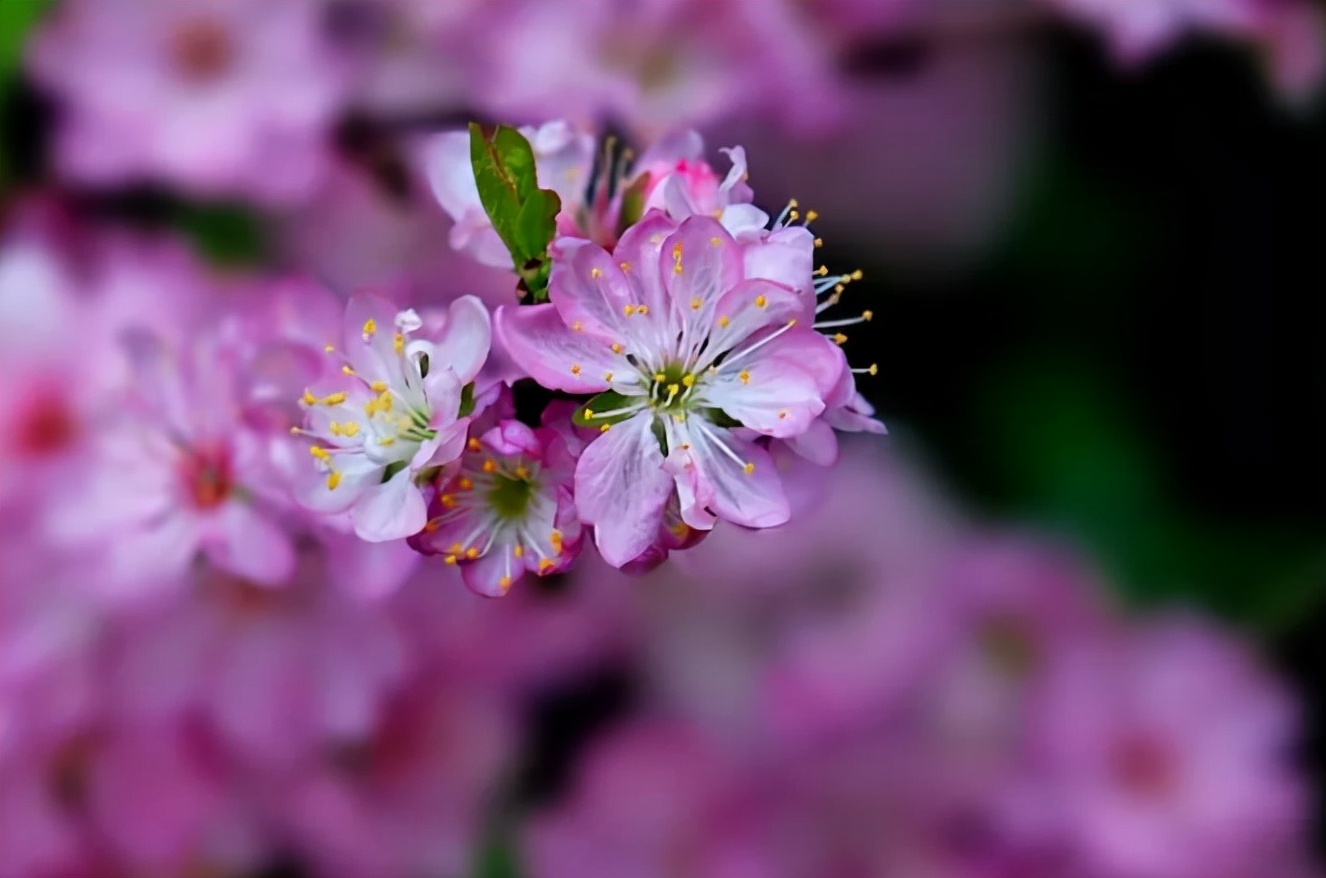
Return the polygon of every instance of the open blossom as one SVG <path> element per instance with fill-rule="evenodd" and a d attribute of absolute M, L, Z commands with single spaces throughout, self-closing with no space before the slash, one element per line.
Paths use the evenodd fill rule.
<path fill-rule="evenodd" d="M 309 450 L 315 461 L 299 484 L 300 501 L 313 510 L 328 513 L 349 513 L 355 531 L 362 539 L 377 542 L 408 537 L 422 529 L 428 520 L 427 505 L 420 486 L 463 452 L 471 413 L 462 409 L 474 406 L 473 388 L 466 394 L 484 364 L 491 343 L 488 310 L 472 295 L 453 301 L 440 326 L 430 326 L 412 309 L 398 311 L 388 302 L 372 295 L 359 295 L 347 303 L 340 381 L 304 391 L 303 400 L 308 428 L 296 431 L 315 440 Z"/>
<path fill-rule="evenodd" d="M 427 554 L 443 554 L 446 564 L 460 565 L 463 581 L 475 592 L 489 596 L 503 596 L 526 570 L 541 575 L 564 571 L 575 558 L 581 537 L 572 494 L 574 462 L 564 440 L 548 426 L 535 430 L 515 420 L 504 419 L 478 437 L 471 437 L 454 473 L 441 484 L 431 504 L 429 522 L 413 544 Z"/>
<path fill-rule="evenodd" d="M 840 351 L 805 321 L 806 301 L 793 287 L 746 274 L 741 245 L 712 217 L 690 217 L 668 236 L 666 219 L 654 212 L 626 233 L 613 255 L 591 243 L 577 248 L 554 266 L 550 287 L 551 304 L 498 310 L 497 330 L 513 359 L 543 386 L 574 393 L 609 393 L 591 402 L 584 418 L 604 430 L 585 450 L 576 469 L 575 491 L 582 520 L 596 525 L 596 541 L 605 559 L 618 567 L 634 559 L 653 543 L 664 508 L 675 489 L 686 526 L 710 529 L 717 517 L 755 528 L 785 523 L 789 507 L 767 451 L 752 439 L 796 437 L 820 414 L 843 369 Z"/>
<path fill-rule="evenodd" d="M 209 195 L 246 195 L 266 201 L 285 202 L 305 196 L 318 184 L 328 160 L 327 134 L 341 103 L 344 79 L 340 62 L 321 38 L 318 5 L 294 0 L 212 0 L 165 4 L 144 0 L 84 0 L 63 4 L 33 43 L 29 64 L 37 79 L 64 103 L 56 144 L 61 170 L 82 181 L 100 185 L 163 179 Z"/>

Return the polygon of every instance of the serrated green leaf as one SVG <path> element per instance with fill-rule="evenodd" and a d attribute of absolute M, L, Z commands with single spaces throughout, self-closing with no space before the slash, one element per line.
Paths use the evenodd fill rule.
<path fill-rule="evenodd" d="M 506 126 L 486 127 L 470 123 L 471 161 L 481 202 L 495 229 L 512 256 L 513 267 L 521 280 L 521 289 L 529 294 L 529 300 L 534 303 L 547 301 L 546 288 L 551 265 L 548 248 L 556 232 L 556 217 L 561 208 L 560 199 L 556 192 L 538 187 L 535 158 L 529 142 L 516 129 Z"/>
<path fill-rule="evenodd" d="M 604 425 L 616 424 L 633 416 L 638 410 L 638 400 L 612 391 L 607 391 L 597 395 L 584 405 L 577 408 L 573 414 L 573 422 L 576 426 L 600 428 Z M 634 403 L 635 407 L 628 412 L 621 409 L 631 408 Z M 606 414 L 612 412 L 616 414 Z"/>

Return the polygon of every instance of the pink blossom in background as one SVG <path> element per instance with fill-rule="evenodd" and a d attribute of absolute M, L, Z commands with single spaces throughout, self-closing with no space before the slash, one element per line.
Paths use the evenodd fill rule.
<path fill-rule="evenodd" d="M 1290 863 L 1301 854 L 1297 839 L 1304 817 L 1304 791 L 1289 762 L 1299 729 L 1296 707 L 1256 664 L 1246 647 L 1193 617 L 1177 616 L 1148 621 L 1114 639 L 1091 639 L 1075 644 L 1046 669 L 1048 679 L 1027 717 L 1032 729 L 1031 780 L 1077 852 L 1099 875 L 1234 876 Z"/>
<path fill-rule="evenodd" d="M 289 202 L 307 196 L 320 182 L 328 164 L 327 135 L 346 90 L 343 63 L 325 41 L 321 24 L 321 4 L 299 0 L 217 0 L 165 5 L 147 0 L 76 1 L 62 4 L 29 46 L 28 65 L 36 80 L 62 104 L 55 152 L 62 172 L 78 183 L 112 187 L 146 181 L 167 182 L 205 196 L 243 196 L 263 202 Z"/>

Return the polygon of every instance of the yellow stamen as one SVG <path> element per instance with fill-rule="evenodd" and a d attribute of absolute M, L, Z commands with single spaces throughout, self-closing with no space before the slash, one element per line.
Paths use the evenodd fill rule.
<path fill-rule="evenodd" d="M 844 344 L 848 339 L 846 335 L 840 332 L 832 336 L 832 340 L 836 343 L 840 345 Z"/>
<path fill-rule="evenodd" d="M 303 394 L 301 401 L 306 405 L 311 406 L 317 403 L 317 398 L 312 394 L 310 390 L 306 389 Z"/>
<path fill-rule="evenodd" d="M 314 446 L 310 446 L 309 451 L 311 455 L 321 461 L 326 462 L 330 460 L 330 454 L 326 449 L 315 445 Z"/>
<path fill-rule="evenodd" d="M 763 295 L 759 295 L 755 298 L 754 303 L 757 308 L 763 308 L 767 306 L 767 298 Z"/>
<path fill-rule="evenodd" d="M 525 465 L 518 465 L 514 470 L 514 475 L 519 479 L 528 479 L 530 475 L 530 471 Z"/>
<path fill-rule="evenodd" d="M 701 309 L 702 305 L 702 300 L 698 297 L 694 297 L 690 302 L 691 309 L 697 311 Z"/>
<path fill-rule="evenodd" d="M 387 392 L 388 386 L 384 381 L 375 381 L 370 385 L 370 389 L 375 393 L 381 394 Z"/>
<path fill-rule="evenodd" d="M 523 558 L 525 551 L 522 545 L 517 544 L 512 551 L 514 557 L 518 558 Z"/>
<path fill-rule="evenodd" d="M 481 450 L 481 442 L 476 438 L 472 437 L 467 440 L 467 447 L 469 451 L 474 452 Z"/>
<path fill-rule="evenodd" d="M 601 433 L 605 433 L 611 428 L 611 424 L 604 424 L 599 427 Z"/>
<path fill-rule="evenodd" d="M 449 565 L 457 565 L 457 556 L 454 554 L 449 554 L 444 557 L 444 562 Z"/>
<path fill-rule="evenodd" d="M 739 374 L 739 379 L 742 384 L 745 385 L 749 384 L 751 377 L 749 370 L 742 370 Z"/>
<path fill-rule="evenodd" d="M 744 473 L 749 476 L 755 471 L 755 464 L 752 462 L 748 462 L 744 464 L 743 469 Z"/>
<path fill-rule="evenodd" d="M 570 371 L 572 375 L 577 375 L 581 374 L 582 368 L 579 364 L 572 364 L 570 367 Z"/>
<path fill-rule="evenodd" d="M 341 370 L 345 375 L 349 376 L 353 376 L 355 373 L 353 368 L 347 364 L 342 366 Z"/>
<path fill-rule="evenodd" d="M 449 509 L 455 507 L 458 501 L 450 494 L 442 494 L 439 499 L 442 506 Z"/>
<path fill-rule="evenodd" d="M 730 323 L 730 318 L 725 315 L 721 315 L 717 322 L 720 328 L 726 328 Z"/>
<path fill-rule="evenodd" d="M 376 333 L 377 329 L 375 320 L 373 318 L 369 318 L 364 322 L 362 329 L 362 333 L 366 341 Z"/>
<path fill-rule="evenodd" d="M 490 474 L 496 471 L 498 467 L 496 463 L 493 459 L 489 458 L 483 461 L 481 469 L 484 473 L 488 473 Z"/>
<path fill-rule="evenodd" d="M 631 263 L 626 261 L 620 262 L 620 267 L 623 272 L 629 272 L 631 269 Z"/>
<path fill-rule="evenodd" d="M 716 247 L 721 246 L 721 240 L 718 236 L 713 236 L 710 240 L 710 245 Z"/>
<path fill-rule="evenodd" d="M 398 355 L 403 353 L 405 345 L 405 338 L 403 334 L 399 332 L 394 334 L 393 345 L 394 352 Z"/>
<path fill-rule="evenodd" d="M 869 310 L 865 310 L 861 316 L 864 321 L 869 322 L 873 319 L 873 312 Z"/>
<path fill-rule="evenodd" d="M 576 320 L 571 325 L 571 329 L 574 331 L 579 332 L 583 330 L 583 325 L 582 321 Z"/>
<path fill-rule="evenodd" d="M 541 558 L 538 564 L 538 571 L 539 575 L 545 575 L 550 569 L 554 567 L 556 562 L 553 559 L 544 557 L 546 558 Z"/>
<path fill-rule="evenodd" d="M 503 575 L 498 582 L 499 588 L 504 595 L 509 589 L 512 583 L 511 577 Z"/>
<path fill-rule="evenodd" d="M 600 268 L 596 267 L 591 269 L 591 277 L 596 279 L 602 277 L 602 272 Z"/>
<path fill-rule="evenodd" d="M 623 306 L 623 314 L 628 317 L 633 315 L 637 309 L 635 305 L 629 304 Z"/>
<path fill-rule="evenodd" d="M 696 380 L 694 374 L 685 374 L 682 379 L 682 384 L 686 387 L 692 387 Z"/>
<path fill-rule="evenodd" d="M 347 397 L 346 392 L 335 392 L 322 398 L 321 403 L 326 406 L 332 406 L 339 405 L 345 402 Z"/>
<path fill-rule="evenodd" d="M 609 382 L 613 381 L 614 373 L 610 371 L 604 373 L 603 380 Z"/>
<path fill-rule="evenodd" d="M 475 546 L 470 546 L 465 552 L 466 559 L 473 560 L 479 557 L 480 549 Z"/>
<path fill-rule="evenodd" d="M 463 491 L 470 491 L 473 487 L 473 481 L 467 477 L 463 477 L 458 480 L 458 488 Z"/>
<path fill-rule="evenodd" d="M 327 474 L 326 483 L 328 490 L 335 490 L 339 485 L 341 481 L 341 476 L 339 472 L 332 470 Z"/>
<path fill-rule="evenodd" d="M 614 342 L 611 346 L 612 351 L 617 354 L 621 354 L 624 350 L 624 346 L 618 342 Z"/>

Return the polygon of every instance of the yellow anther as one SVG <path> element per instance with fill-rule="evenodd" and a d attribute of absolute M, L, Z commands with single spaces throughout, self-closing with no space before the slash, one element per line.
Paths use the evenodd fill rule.
<path fill-rule="evenodd" d="M 601 277 L 602 273 L 601 269 L 597 267 L 593 267 L 591 270 L 591 277 L 596 279 Z"/>
<path fill-rule="evenodd" d="M 862 312 L 861 316 L 864 321 L 869 322 L 873 319 L 873 313 L 870 309 Z"/>
<path fill-rule="evenodd" d="M 674 244 L 673 251 L 673 256 L 674 260 L 681 260 L 683 253 L 683 244 L 679 241 Z"/>
<path fill-rule="evenodd" d="M 611 350 L 616 354 L 621 354 L 624 350 L 624 346 L 618 342 L 614 342 L 611 346 Z"/>
<path fill-rule="evenodd" d="M 788 201 L 788 206 L 790 209 L 794 209 L 798 207 L 799 203 L 797 199 L 793 198 Z"/>
<path fill-rule="evenodd" d="M 362 329 L 362 334 L 366 341 L 376 333 L 377 329 L 375 320 L 373 318 L 369 318 L 364 322 Z"/>
<path fill-rule="evenodd" d="M 405 345 L 405 338 L 403 334 L 399 332 L 394 334 L 393 343 L 393 348 L 395 353 L 399 355 L 403 353 Z"/>
<path fill-rule="evenodd" d="M 530 475 L 530 471 L 525 465 L 517 465 L 513 472 L 517 479 L 528 479 Z"/>
<path fill-rule="evenodd" d="M 458 560 L 456 554 L 449 554 L 444 557 L 444 562 L 449 565 L 456 565 Z"/>
<path fill-rule="evenodd" d="M 742 384 L 745 385 L 749 384 L 751 377 L 749 370 L 742 370 L 739 374 L 739 379 Z"/>
<path fill-rule="evenodd" d="M 324 346 L 324 351 L 329 354 L 335 351 L 334 345 L 329 343 Z"/>
<path fill-rule="evenodd" d="M 815 238 L 813 243 L 815 247 L 823 247 L 823 242 L 822 238 Z"/>
<path fill-rule="evenodd" d="M 818 212 L 814 210 L 807 210 L 805 217 L 805 222 L 808 223 L 814 222 L 819 216 Z"/>
<path fill-rule="evenodd" d="M 823 277 L 828 275 L 828 269 L 826 265 L 821 265 L 814 273 L 818 276 Z"/>
<path fill-rule="evenodd" d="M 312 456 L 322 461 L 326 462 L 330 460 L 330 454 L 326 449 L 316 445 L 310 446 L 309 451 Z"/>
<path fill-rule="evenodd" d="M 559 553 L 562 551 L 563 545 L 563 536 L 559 530 L 554 529 L 550 532 L 549 539 L 551 544 L 555 550 Z"/>
<path fill-rule="evenodd" d="M 850 279 L 854 281 L 860 281 L 863 277 L 863 273 L 860 269 L 853 271 L 850 275 Z"/>
<path fill-rule="evenodd" d="M 394 445 L 396 441 L 395 436 L 385 436 L 378 439 L 378 444 L 385 447 Z"/>
<path fill-rule="evenodd" d="M 641 315 L 646 315 L 649 313 L 649 309 L 647 305 L 641 305 L 637 307 L 637 313 Z"/>
<path fill-rule="evenodd" d="M 676 538 L 684 540 L 689 534 L 691 528 L 683 522 L 678 522 L 677 524 L 670 526 L 669 530 Z"/>
<path fill-rule="evenodd" d="M 877 375 L 878 371 L 878 366 L 876 363 L 872 363 L 868 368 L 868 374 L 872 376 Z"/>
<path fill-rule="evenodd" d="M 467 449 L 472 452 L 476 452 L 481 450 L 481 443 L 476 437 L 470 437 L 467 442 Z"/>
<path fill-rule="evenodd" d="M 546 558 L 541 558 L 538 564 L 538 572 L 541 576 L 545 574 L 554 567 L 556 562 L 553 559 L 544 557 Z"/>
<path fill-rule="evenodd" d="M 848 339 L 846 335 L 840 332 L 836 333 L 831 337 L 834 342 L 840 345 L 844 344 Z"/>
<path fill-rule="evenodd" d="M 341 481 L 341 474 L 333 469 L 327 474 L 326 483 L 328 490 L 335 490 L 339 485 Z"/>
<path fill-rule="evenodd" d="M 480 552 L 479 548 L 475 546 L 472 546 L 465 550 L 465 558 L 469 560 L 473 560 L 479 557 Z"/>
<path fill-rule="evenodd" d="M 458 555 L 462 553 L 463 547 L 460 542 L 453 542 L 447 550 L 447 553 L 453 555 Z"/>
<path fill-rule="evenodd" d="M 593 420 L 596 416 L 595 412 L 587 406 L 584 409 L 584 416 L 583 416 L 585 420 Z"/>
<path fill-rule="evenodd" d="M 352 376 L 356 373 L 353 368 L 347 364 L 341 367 L 342 373 L 348 376 Z"/>
<path fill-rule="evenodd" d="M 631 263 L 627 261 L 620 262 L 620 267 L 623 272 L 629 272 L 631 269 Z"/>
<path fill-rule="evenodd" d="M 498 467 L 496 463 L 493 459 L 489 458 L 483 461 L 481 468 L 484 473 L 488 473 L 490 474 L 496 471 Z"/>
<path fill-rule="evenodd" d="M 710 240 L 710 245 L 716 247 L 721 246 L 721 240 L 718 236 L 713 236 Z"/>
<path fill-rule="evenodd" d="M 388 386 L 384 381 L 376 381 L 371 383 L 370 388 L 374 393 L 382 394 L 387 392 Z"/>
<path fill-rule="evenodd" d="M 574 331 L 579 332 L 583 330 L 583 325 L 582 321 L 576 320 L 571 325 L 571 329 Z"/>
<path fill-rule="evenodd" d="M 518 558 L 523 558 L 525 551 L 522 545 L 518 544 L 513 547 L 512 553 L 514 557 Z"/>
<path fill-rule="evenodd" d="M 800 218 L 800 212 L 794 209 L 789 211 L 788 218 L 790 221 L 794 221 Z"/>
<path fill-rule="evenodd" d="M 431 533 L 436 532 L 441 526 L 440 522 L 436 519 L 429 519 L 423 528 L 424 532 Z"/>
<path fill-rule="evenodd" d="M 360 430 L 359 423 L 352 421 L 342 423 L 341 431 L 343 436 L 350 437 L 356 436 Z"/>
<path fill-rule="evenodd" d="M 604 372 L 603 380 L 607 382 L 611 382 L 614 377 L 614 373 L 610 371 Z"/>
<path fill-rule="evenodd" d="M 680 385 L 676 383 L 671 383 L 667 385 L 667 389 L 670 395 L 674 395 L 680 392 Z"/>
<path fill-rule="evenodd" d="M 763 308 L 767 306 L 767 298 L 762 294 L 755 297 L 754 303 L 757 308 Z"/>
<path fill-rule="evenodd" d="M 693 386 L 696 380 L 694 374 L 685 374 L 682 379 L 682 384 L 688 388 Z"/>
<path fill-rule="evenodd" d="M 341 426 L 337 421 L 330 421 L 328 428 L 330 433 L 334 436 L 338 436 L 342 435 Z"/>
<path fill-rule="evenodd" d="M 306 389 L 303 394 L 301 401 L 306 405 L 312 406 L 317 403 L 317 398 L 312 394 L 310 390 Z"/>
<path fill-rule="evenodd" d="M 778 412 L 779 419 L 784 420 L 789 416 L 788 410 L 782 410 Z"/>
<path fill-rule="evenodd" d="M 744 464 L 743 469 L 744 473 L 749 476 L 755 471 L 755 464 L 752 462 L 748 462 Z"/>
<path fill-rule="evenodd" d="M 654 382 L 661 383 L 666 380 L 666 375 L 661 372 L 657 372 L 653 377 Z"/>
<path fill-rule="evenodd" d="M 690 302 L 690 306 L 692 310 L 697 311 L 701 309 L 702 305 L 702 300 L 698 297 L 693 297 Z"/>
<path fill-rule="evenodd" d="M 717 321 L 720 328 L 726 328 L 731 322 L 729 317 L 725 315 L 720 315 Z"/>
<path fill-rule="evenodd" d="M 599 429 L 601 433 L 605 433 L 611 428 L 611 424 L 606 424 L 601 425 Z"/>
<path fill-rule="evenodd" d="M 628 304 L 623 307 L 622 311 L 625 316 L 631 316 L 635 313 L 637 309 L 635 305 Z"/>
<path fill-rule="evenodd" d="M 454 508 L 457 504 L 456 498 L 450 494 L 442 494 L 439 499 L 442 506 L 449 509 Z"/>
<path fill-rule="evenodd" d="M 293 435 L 299 435 L 304 431 L 300 427 L 296 426 L 291 426 L 289 432 Z"/>
<path fill-rule="evenodd" d="M 467 477 L 463 477 L 458 480 L 458 488 L 463 491 L 470 491 L 473 487 L 473 481 Z"/>
<path fill-rule="evenodd" d="M 570 373 L 573 375 L 577 375 L 581 374 L 582 368 L 579 364 L 572 364 L 570 367 Z"/>
<path fill-rule="evenodd" d="M 797 323 L 797 318 L 793 318 L 788 321 L 786 325 L 790 328 L 790 327 L 794 327 Z"/>
<path fill-rule="evenodd" d="M 503 595 L 508 591 L 512 583 L 511 577 L 504 575 L 498 580 L 498 585 Z"/>
<path fill-rule="evenodd" d="M 377 397 L 379 411 L 388 412 L 392 410 L 393 406 L 393 401 L 392 396 L 388 393 L 384 392 Z"/>

